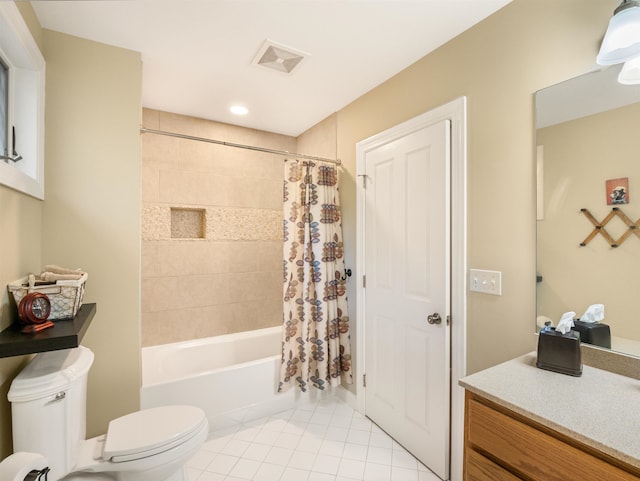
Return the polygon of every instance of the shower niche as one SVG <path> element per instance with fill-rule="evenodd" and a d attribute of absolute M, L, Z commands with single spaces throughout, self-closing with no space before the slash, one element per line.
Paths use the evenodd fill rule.
<path fill-rule="evenodd" d="M 170 216 L 171 236 L 172 239 L 204 239 L 206 236 L 206 210 L 194 208 L 176 208 L 172 207 Z"/>

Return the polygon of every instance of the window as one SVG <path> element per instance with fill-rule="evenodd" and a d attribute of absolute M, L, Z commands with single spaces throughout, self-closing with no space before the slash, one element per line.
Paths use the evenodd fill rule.
<path fill-rule="evenodd" d="M 4 157 L 0 162 L 0 183 L 11 188 L 40 199 L 44 199 L 44 107 L 45 61 L 15 3 L 0 1 L 0 156 Z"/>

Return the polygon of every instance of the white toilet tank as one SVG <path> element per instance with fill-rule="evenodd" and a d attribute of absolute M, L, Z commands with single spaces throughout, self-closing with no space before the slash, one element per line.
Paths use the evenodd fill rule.
<path fill-rule="evenodd" d="M 13 447 L 15 452 L 24 451 L 42 454 L 48 458 L 51 471 L 48 479 L 55 481 L 69 472 L 73 467 L 76 460 L 80 443 L 86 439 L 86 393 L 88 373 L 94 358 L 92 351 L 81 346 L 76 348 L 37 354 L 13 381 L 8 393 L 8 399 L 11 403 L 13 428 Z"/>

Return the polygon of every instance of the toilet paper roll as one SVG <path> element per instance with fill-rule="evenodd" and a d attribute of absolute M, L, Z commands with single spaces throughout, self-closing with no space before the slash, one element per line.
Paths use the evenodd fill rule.
<path fill-rule="evenodd" d="M 41 471 L 47 468 L 48 462 L 44 456 L 36 453 L 19 452 L 11 455 L 0 462 L 0 480 L 5 481 L 25 481 L 32 471 Z"/>
<path fill-rule="evenodd" d="M 554 323 L 553 322 L 549 317 L 542 315 L 538 316 L 537 315 L 536 322 L 537 326 L 539 329 L 543 328 L 547 325 L 553 327 Z"/>

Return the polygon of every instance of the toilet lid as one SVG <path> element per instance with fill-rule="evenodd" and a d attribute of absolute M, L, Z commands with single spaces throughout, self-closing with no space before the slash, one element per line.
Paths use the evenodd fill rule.
<path fill-rule="evenodd" d="M 191 406 L 165 406 L 138 411 L 113 420 L 109 424 L 103 451 L 102 458 L 113 462 L 121 462 L 134 460 L 160 453 L 181 444 L 195 433 L 199 431 L 206 422 L 206 417 L 201 409 Z"/>

